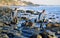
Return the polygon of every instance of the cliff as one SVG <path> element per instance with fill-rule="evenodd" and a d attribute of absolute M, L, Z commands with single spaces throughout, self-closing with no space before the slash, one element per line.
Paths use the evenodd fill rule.
<path fill-rule="evenodd" d="M 30 2 L 23 1 L 19 0 L 0 0 L 0 6 L 23 6 L 32 5 L 36 5 Z"/>

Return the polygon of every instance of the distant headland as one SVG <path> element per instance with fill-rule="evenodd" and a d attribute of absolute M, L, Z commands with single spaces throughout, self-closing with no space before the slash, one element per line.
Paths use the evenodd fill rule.
<path fill-rule="evenodd" d="M 34 4 L 30 2 L 23 1 L 19 0 L 0 0 L 0 6 L 28 6 L 32 5 L 33 6 L 40 6 L 38 4 Z"/>

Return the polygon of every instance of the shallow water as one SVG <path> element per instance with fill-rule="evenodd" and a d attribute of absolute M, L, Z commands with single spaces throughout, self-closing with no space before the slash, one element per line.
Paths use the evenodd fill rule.
<path fill-rule="evenodd" d="M 38 11 L 42 11 L 44 8 L 46 10 L 47 16 L 46 18 L 52 17 L 52 15 L 54 15 L 56 16 L 54 17 L 59 20 L 60 19 L 60 11 L 60 6 L 12 6 L 9 8 L 16 8 L 24 10 L 31 10 Z M 56 18 L 57 17 L 59 17 L 59 18 Z"/>
<path fill-rule="evenodd" d="M 46 10 L 46 13 L 47 15 L 46 15 L 46 19 L 48 19 L 50 18 L 53 17 L 53 14 L 55 19 L 54 21 L 59 21 L 60 22 L 59 19 L 60 19 L 60 6 L 11 6 L 11 8 L 16 8 L 17 7 L 18 9 L 22 9 L 22 10 L 34 10 L 34 11 L 42 11 L 44 9 Z M 34 20 L 37 16 L 32 15 L 33 17 L 29 17 L 29 18 L 32 18 L 31 21 L 34 22 Z M 34 18 L 33 17 L 34 17 Z M 57 18 L 58 17 L 58 18 Z"/>

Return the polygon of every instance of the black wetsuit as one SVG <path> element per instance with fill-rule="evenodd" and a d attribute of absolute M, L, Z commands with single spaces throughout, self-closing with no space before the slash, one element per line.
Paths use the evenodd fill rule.
<path fill-rule="evenodd" d="M 38 18 L 39 20 L 42 13 L 39 13 L 39 16 Z"/>

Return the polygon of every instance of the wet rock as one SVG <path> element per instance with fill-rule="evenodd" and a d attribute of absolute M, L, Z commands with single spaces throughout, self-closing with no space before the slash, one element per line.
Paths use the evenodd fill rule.
<path fill-rule="evenodd" d="M 41 35 L 37 35 L 37 38 L 42 38 L 42 36 Z"/>
<path fill-rule="evenodd" d="M 14 35 L 11 33 L 9 33 L 7 34 L 9 38 L 14 38 Z"/>
<path fill-rule="evenodd" d="M 19 33 L 14 34 L 17 36 L 21 36 L 21 34 Z"/>
<path fill-rule="evenodd" d="M 1 28 L 0 30 L 0 34 L 2 32 Z"/>
<path fill-rule="evenodd" d="M 35 24 L 36 23 L 32 23 L 31 29 L 32 28 L 34 28 Z"/>
<path fill-rule="evenodd" d="M 57 37 L 52 35 L 48 35 L 49 38 L 57 38 Z"/>
<path fill-rule="evenodd" d="M 60 24 L 54 23 L 48 23 L 47 26 L 48 28 L 55 27 L 60 27 Z"/>
<path fill-rule="evenodd" d="M 53 26 L 53 24 L 52 23 L 48 23 L 47 26 L 49 28 Z"/>
<path fill-rule="evenodd" d="M 0 38 L 9 38 L 7 34 L 0 34 Z"/>
<path fill-rule="evenodd" d="M 0 26 L 3 26 L 5 24 L 1 22 L 0 21 Z"/>

